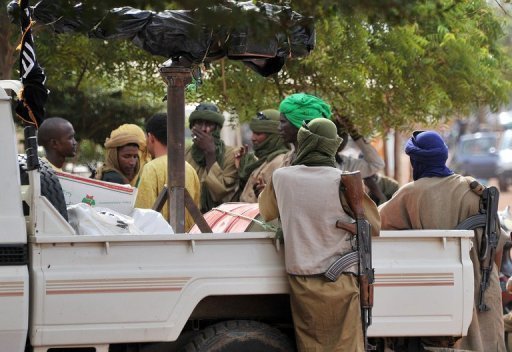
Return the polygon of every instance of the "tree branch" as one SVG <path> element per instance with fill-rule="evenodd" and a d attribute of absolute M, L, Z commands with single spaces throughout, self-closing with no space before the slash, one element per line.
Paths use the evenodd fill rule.
<path fill-rule="evenodd" d="M 88 67 L 88 63 L 89 62 L 85 61 L 80 73 L 80 74 L 76 83 L 74 87 L 75 90 L 78 90 L 78 88 L 82 81 L 85 75 L 86 71 Z"/>

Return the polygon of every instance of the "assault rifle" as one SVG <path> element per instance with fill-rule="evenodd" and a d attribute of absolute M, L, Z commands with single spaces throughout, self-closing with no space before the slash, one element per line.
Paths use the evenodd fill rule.
<path fill-rule="evenodd" d="M 458 225 L 455 229 L 466 229 L 473 230 L 477 228 L 484 228 L 480 245 L 479 256 L 481 275 L 481 280 L 479 294 L 478 309 L 480 312 L 487 311 L 490 309 L 485 302 L 484 298 L 485 292 L 489 286 L 490 277 L 495 259 L 497 243 L 498 245 L 499 235 L 497 231 L 499 227 L 497 211 L 499 199 L 499 191 L 494 186 L 485 188 L 482 192 L 481 196 L 480 213 L 470 217 Z M 472 190 L 479 186 L 478 181 L 473 181 L 470 185 Z"/>
<path fill-rule="evenodd" d="M 372 266 L 371 247 L 371 229 L 368 220 L 366 219 L 363 204 L 363 185 L 360 172 L 342 174 L 340 184 L 340 199 L 343 205 L 345 200 L 348 207 L 347 212 L 355 219 L 355 223 L 347 223 L 338 219 L 335 227 L 343 229 L 355 235 L 356 235 L 357 251 L 351 252 L 343 256 L 331 265 L 324 275 L 330 280 L 335 281 L 344 270 L 355 263 L 359 262 L 359 274 L 358 278 L 359 282 L 361 314 L 365 350 L 374 350 L 374 347 L 368 344 L 367 335 L 367 328 L 371 325 L 373 301 L 374 281 L 374 270 Z"/>

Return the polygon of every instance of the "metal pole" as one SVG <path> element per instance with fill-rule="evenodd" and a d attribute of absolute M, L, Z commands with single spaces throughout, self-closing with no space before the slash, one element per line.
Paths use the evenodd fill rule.
<path fill-rule="evenodd" d="M 167 145 L 168 151 L 167 155 L 168 161 L 168 201 L 170 220 L 170 224 L 176 233 L 184 233 L 185 219 L 185 206 L 184 199 L 185 177 L 185 159 L 184 152 L 185 140 L 184 136 L 185 124 L 185 86 L 191 82 L 191 69 L 179 66 L 174 66 L 174 62 L 170 67 L 160 67 L 160 73 L 167 83 L 167 131 L 168 141 Z"/>

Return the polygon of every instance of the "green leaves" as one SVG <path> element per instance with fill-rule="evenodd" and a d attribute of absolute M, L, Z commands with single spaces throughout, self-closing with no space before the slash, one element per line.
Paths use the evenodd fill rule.
<path fill-rule="evenodd" d="M 321 96 L 340 111 L 349 115 L 364 134 L 383 132 L 390 128 L 407 129 L 415 123 L 433 123 L 457 114 L 465 114 L 477 106 L 488 104 L 495 108 L 508 101 L 511 88 L 509 81 L 511 60 L 497 41 L 502 34 L 501 21 L 485 1 L 381 2 L 377 1 L 345 2 L 341 5 L 328 6 L 334 2 L 323 1 L 312 8 L 323 15 L 316 20 L 317 46 L 308 58 L 288 61 L 285 71 L 265 80 L 255 79 L 254 74 L 228 61 L 223 74 L 213 68 L 202 89 L 207 95 L 220 91 L 223 83 L 225 94 L 217 96 L 222 102 L 248 112 L 240 114 L 243 119 L 250 117 L 252 112 L 262 108 L 277 107 L 281 99 L 288 94 L 304 91 Z M 396 17 L 406 14 L 401 20 Z M 306 8 L 311 8 L 309 1 Z"/>
<path fill-rule="evenodd" d="M 304 91 L 321 96 L 341 112 L 349 115 L 363 134 L 382 133 L 390 128 L 407 129 L 416 122 L 431 123 L 449 118 L 455 114 L 465 114 L 477 107 L 488 104 L 494 109 L 509 100 L 512 62 L 510 58 L 510 40 L 505 42 L 503 28 L 510 32 L 510 19 L 502 16 L 485 1 L 436 0 L 428 1 L 402 0 L 367 0 L 325 1 L 297 0 L 292 5 L 295 11 L 315 16 L 317 36 L 316 48 L 308 58 L 288 61 L 284 70 L 268 78 L 261 77 L 238 62 L 223 59 L 203 68 L 203 85 L 187 91 L 187 103 L 205 100 L 216 101 L 224 110 L 236 110 L 243 122 L 249 120 L 257 110 L 276 107 L 287 94 Z M 103 115 L 112 118 L 118 126 L 122 121 L 138 121 L 152 111 L 165 108 L 161 101 L 165 93 L 165 86 L 157 71 L 165 58 L 153 57 L 126 41 L 104 42 L 77 35 L 56 35 L 40 27 L 35 34 L 39 58 L 46 70 L 52 95 L 48 110 L 50 114 L 65 114 L 72 116 L 77 110 L 82 119 L 96 118 L 102 121 L 93 125 L 83 124 L 83 136 L 95 131 L 94 139 L 101 141 L 110 130 L 103 132 L 100 128 L 111 128 L 111 124 L 103 123 Z M 154 9 L 199 7 L 199 11 L 218 2 L 193 0 L 169 3 L 165 1 L 129 1 L 130 5 L 140 8 L 148 6 Z M 98 5 L 110 8 L 118 3 L 113 0 Z M 70 110 L 57 109 L 59 102 Z M 204 17 L 205 21 L 227 20 Z"/>

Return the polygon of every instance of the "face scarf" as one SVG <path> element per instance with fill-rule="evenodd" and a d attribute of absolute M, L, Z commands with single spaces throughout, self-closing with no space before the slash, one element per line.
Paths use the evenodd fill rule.
<path fill-rule="evenodd" d="M 297 156 L 292 165 L 321 166 L 325 166 L 336 167 L 335 154 L 342 140 L 337 134 L 336 126 L 331 120 L 325 119 L 315 119 L 306 124 L 305 122 L 299 130 L 297 138 L 298 145 L 297 152 Z"/>
<path fill-rule="evenodd" d="M 296 93 L 298 94 L 293 94 L 284 99 L 280 104 L 279 109 L 282 114 L 297 128 L 301 128 L 303 121 L 306 121 L 321 117 L 330 118 L 331 114 L 330 106 L 321 99 L 315 96 L 304 93 Z"/>
<path fill-rule="evenodd" d="M 452 175 L 453 171 L 448 168 L 445 164 L 448 157 L 448 148 L 439 134 L 433 131 L 417 131 L 413 133 L 413 135 L 407 142 L 405 148 L 405 152 L 410 158 L 411 164 L 413 168 L 413 180 L 417 180 L 426 177 L 444 177 Z"/>
<path fill-rule="evenodd" d="M 273 109 L 266 109 L 257 113 L 255 117 L 250 122 L 249 126 L 253 133 L 265 133 L 267 137 L 263 142 L 256 146 L 254 146 L 254 153 L 248 153 L 244 155 L 240 161 L 239 175 L 240 183 L 240 189 L 243 190 L 245 185 L 253 171 L 260 167 L 265 162 L 269 162 L 274 159 L 277 155 L 283 154 L 289 151 L 288 146 L 279 134 L 279 127 L 280 111 Z"/>
<path fill-rule="evenodd" d="M 265 140 L 257 146 L 254 146 L 254 153 L 247 154 L 241 159 L 239 172 L 240 182 L 240 188 L 243 189 L 252 172 L 262 165 L 265 162 L 273 160 L 277 156 L 288 152 L 289 150 L 287 145 L 279 134 L 268 134 Z"/>

